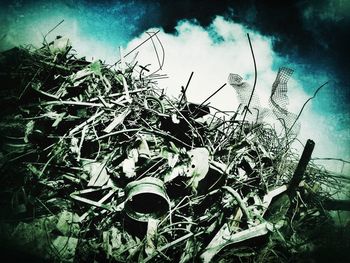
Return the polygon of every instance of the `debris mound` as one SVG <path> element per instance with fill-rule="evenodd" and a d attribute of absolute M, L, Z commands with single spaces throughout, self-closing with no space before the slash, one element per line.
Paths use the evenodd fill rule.
<path fill-rule="evenodd" d="M 330 189 L 341 191 L 340 179 L 309 162 L 314 144 L 311 139 L 307 142 L 301 158 L 291 151 L 289 134 L 279 135 L 273 127 L 263 122 L 262 115 L 254 122 L 239 119 L 240 113 L 228 114 L 203 103 L 197 104 L 187 101 L 184 89 L 181 98 L 170 98 L 158 85 L 156 81 L 164 76 L 150 70 L 136 61 L 126 63 L 124 59 L 112 66 L 98 60 L 91 62 L 76 56 L 68 39 L 60 37 L 38 49 L 31 47 L 16 48 L 0 54 L 1 79 L 6 85 L 1 94 L 1 104 L 5 106 L 1 116 L 1 201 L 2 211 L 0 233 L 10 255 L 12 246 L 30 256 L 50 261 L 69 262 L 284 262 L 297 261 L 325 246 L 325 240 L 319 238 L 317 234 L 335 226 L 325 205 L 330 204 L 328 209 L 333 209 L 337 200 L 332 199 Z M 295 129 L 290 134 L 297 133 L 296 116 L 288 113 L 282 102 L 286 92 L 286 82 L 291 74 L 290 70 L 282 69 L 278 74 L 270 100 L 274 114 L 285 121 L 287 130 Z M 258 98 L 253 98 L 251 106 L 247 101 L 239 75 L 231 74 L 228 82 L 236 88 L 246 109 L 253 105 L 259 107 Z"/>

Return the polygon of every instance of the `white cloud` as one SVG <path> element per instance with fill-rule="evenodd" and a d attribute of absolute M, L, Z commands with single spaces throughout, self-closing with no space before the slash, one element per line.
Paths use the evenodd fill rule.
<path fill-rule="evenodd" d="M 253 80 L 254 69 L 246 34 L 249 30 L 240 25 L 229 22 L 218 16 L 213 22 L 208 31 L 200 26 L 187 21 L 179 23 L 176 28 L 177 34 L 167 34 L 161 31 L 158 35 L 166 49 L 164 72 L 168 74 L 170 78 L 160 83 L 168 88 L 168 92 L 172 94 L 178 94 L 181 85 L 185 85 L 191 72 L 194 71 L 194 75 L 188 90 L 188 97 L 193 101 L 199 102 L 206 98 L 226 81 L 229 73 L 234 72 L 244 76 L 250 76 L 249 81 Z M 270 74 L 273 60 L 273 55 L 270 40 L 252 32 L 249 33 L 253 42 L 255 55 L 258 59 L 259 81 L 258 85 L 262 96 L 267 96 L 270 87 L 263 84 L 266 80 L 273 80 L 274 73 Z M 237 102 L 233 88 L 227 86 L 220 94 L 213 99 L 213 103 L 217 104 L 221 108 L 235 110 L 237 106 Z M 155 60 L 152 44 L 142 46 L 138 59 L 140 62 L 145 64 Z M 129 43 L 127 49 L 131 49 L 148 36 L 142 35 Z M 214 40 L 211 33 L 223 39 L 218 42 Z M 158 29 L 148 30 L 155 31 Z"/>
<path fill-rule="evenodd" d="M 161 29 L 156 28 L 147 30 L 153 32 L 160 30 L 157 35 L 161 40 L 165 49 L 165 63 L 162 73 L 166 73 L 170 78 L 159 81 L 159 86 L 166 88 L 167 93 L 175 96 L 179 94 L 181 86 L 185 86 L 191 72 L 195 72 L 186 95 L 190 101 L 200 103 L 227 81 L 228 73 L 236 73 L 241 75 L 249 84 L 253 85 L 254 75 L 254 67 L 246 34 L 249 33 L 257 62 L 258 78 L 256 93 L 259 97 L 262 104 L 266 106 L 271 90 L 271 86 L 275 79 L 277 72 L 273 70 L 273 64 L 279 56 L 273 51 L 272 40 L 248 29 L 239 24 L 228 21 L 221 17 L 217 17 L 208 28 L 203 28 L 192 21 L 183 21 L 178 24 L 175 34 L 167 34 Z M 313 156 L 344 158 L 350 159 L 350 155 L 347 152 L 347 145 L 339 145 L 337 141 L 332 140 L 334 137 L 330 128 L 330 120 L 312 110 L 312 101 L 310 101 L 301 115 L 301 129 L 299 138 L 304 144 L 309 137 L 317 143 Z M 312 94 L 307 94 L 298 80 L 291 78 L 288 84 L 289 88 L 289 110 L 297 114 L 304 103 Z M 211 105 L 224 110 L 237 110 L 238 103 L 234 89 L 228 85 L 211 100 Z M 152 43 L 148 42 L 139 49 L 138 62 L 143 65 L 151 63 L 156 66 L 157 62 Z M 130 50 L 148 37 L 147 33 L 134 39 L 127 45 L 126 50 Z M 338 163 L 325 162 L 326 167 L 339 171 Z M 300 143 L 294 146 L 302 150 Z M 345 173 L 349 170 L 347 166 Z"/>

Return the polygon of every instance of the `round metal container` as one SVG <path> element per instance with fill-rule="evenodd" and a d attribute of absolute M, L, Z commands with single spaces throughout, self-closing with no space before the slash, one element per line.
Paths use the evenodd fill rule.
<path fill-rule="evenodd" d="M 157 219 L 165 215 L 169 210 L 170 206 L 170 202 L 169 198 L 166 193 L 163 181 L 159 179 L 151 177 L 145 177 L 143 179 L 131 182 L 126 186 L 125 191 L 126 196 L 125 209 L 126 214 L 131 218 L 137 221 L 143 222 L 147 222 L 150 218 Z"/>

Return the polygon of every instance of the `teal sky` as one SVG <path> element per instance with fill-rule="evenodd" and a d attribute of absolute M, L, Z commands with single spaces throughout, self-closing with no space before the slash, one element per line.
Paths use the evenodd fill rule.
<path fill-rule="evenodd" d="M 327 140 L 334 140 L 334 144 L 339 144 L 336 156 L 329 157 L 343 158 L 350 160 L 350 101 L 349 76 L 345 74 L 349 61 L 343 44 L 346 31 L 343 27 L 348 25 L 349 18 L 346 11 L 349 6 L 343 6 L 341 1 L 310 1 L 316 4 L 306 4 L 302 1 L 291 1 L 290 5 L 273 7 L 280 12 L 271 14 L 271 7 L 262 5 L 257 1 L 251 1 L 250 6 L 241 1 L 222 1 L 215 5 L 208 1 L 177 1 L 173 4 L 169 1 L 102 1 L 62 0 L 60 1 L 3 1 L 0 5 L 0 49 L 4 50 L 17 45 L 30 44 L 39 45 L 42 40 L 42 36 L 64 18 L 64 23 L 48 36 L 53 39 L 58 33 L 76 40 L 77 50 L 110 59 L 118 58 L 117 47 L 122 46 L 126 47 L 130 41 L 146 30 L 153 27 L 162 28 L 168 34 L 176 33 L 175 28 L 179 21 L 186 19 L 207 29 L 216 15 L 220 15 L 257 33 L 270 38 L 273 44 L 272 48 L 275 55 L 272 66 L 275 71 L 281 66 L 289 66 L 295 70 L 294 78 L 302 85 L 303 92 L 311 96 L 316 89 L 327 80 L 329 83 L 308 106 L 329 124 Z M 322 157 L 328 157 L 326 152 L 321 152 Z"/>

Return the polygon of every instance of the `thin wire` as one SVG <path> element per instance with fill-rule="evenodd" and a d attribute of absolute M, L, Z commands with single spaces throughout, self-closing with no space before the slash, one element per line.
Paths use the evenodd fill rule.
<path fill-rule="evenodd" d="M 286 138 L 287 136 L 294 126 L 297 121 L 301 115 L 303 111 L 305 106 L 306 106 L 308 102 L 314 98 L 315 98 L 315 97 L 321 88 L 328 84 L 328 81 L 326 82 L 319 87 L 315 92 L 313 96 L 308 99 L 303 105 L 301 109 L 294 122 L 287 132 L 286 134 Z"/>
<path fill-rule="evenodd" d="M 249 106 L 251 102 L 253 95 L 255 91 L 257 80 L 257 68 L 256 61 L 254 53 L 251 42 L 249 34 L 247 32 L 247 36 L 251 52 L 253 60 L 254 66 L 254 82 L 252 91 L 247 105 L 245 109 L 244 116 L 242 122 L 242 124 L 244 123 L 247 113 L 249 109 Z M 241 127 L 239 137 L 240 139 L 242 131 L 243 127 L 243 124 Z"/>
<path fill-rule="evenodd" d="M 325 160 L 338 161 L 346 163 L 350 163 L 350 161 L 339 158 L 328 158 L 317 157 L 310 159 L 313 160 Z"/>
<path fill-rule="evenodd" d="M 44 37 L 44 43 L 48 43 L 46 41 L 46 37 L 59 26 L 64 22 L 64 19 L 62 19 L 62 20 L 49 31 L 48 31 Z"/>
<path fill-rule="evenodd" d="M 155 52 L 158 62 L 160 70 L 161 68 L 162 70 L 162 63 L 160 61 L 159 55 L 157 51 L 157 49 L 154 42 L 152 38 L 150 39 L 151 41 Z M 149 32 L 146 33 L 150 36 L 151 36 Z"/>
<path fill-rule="evenodd" d="M 145 40 L 138 45 L 125 55 L 124 54 L 124 58 L 126 57 L 137 49 L 149 40 L 154 36 L 160 32 L 160 30 L 159 30 L 150 36 Z M 111 66 L 113 66 L 117 64 L 122 60 L 120 59 Z"/>

